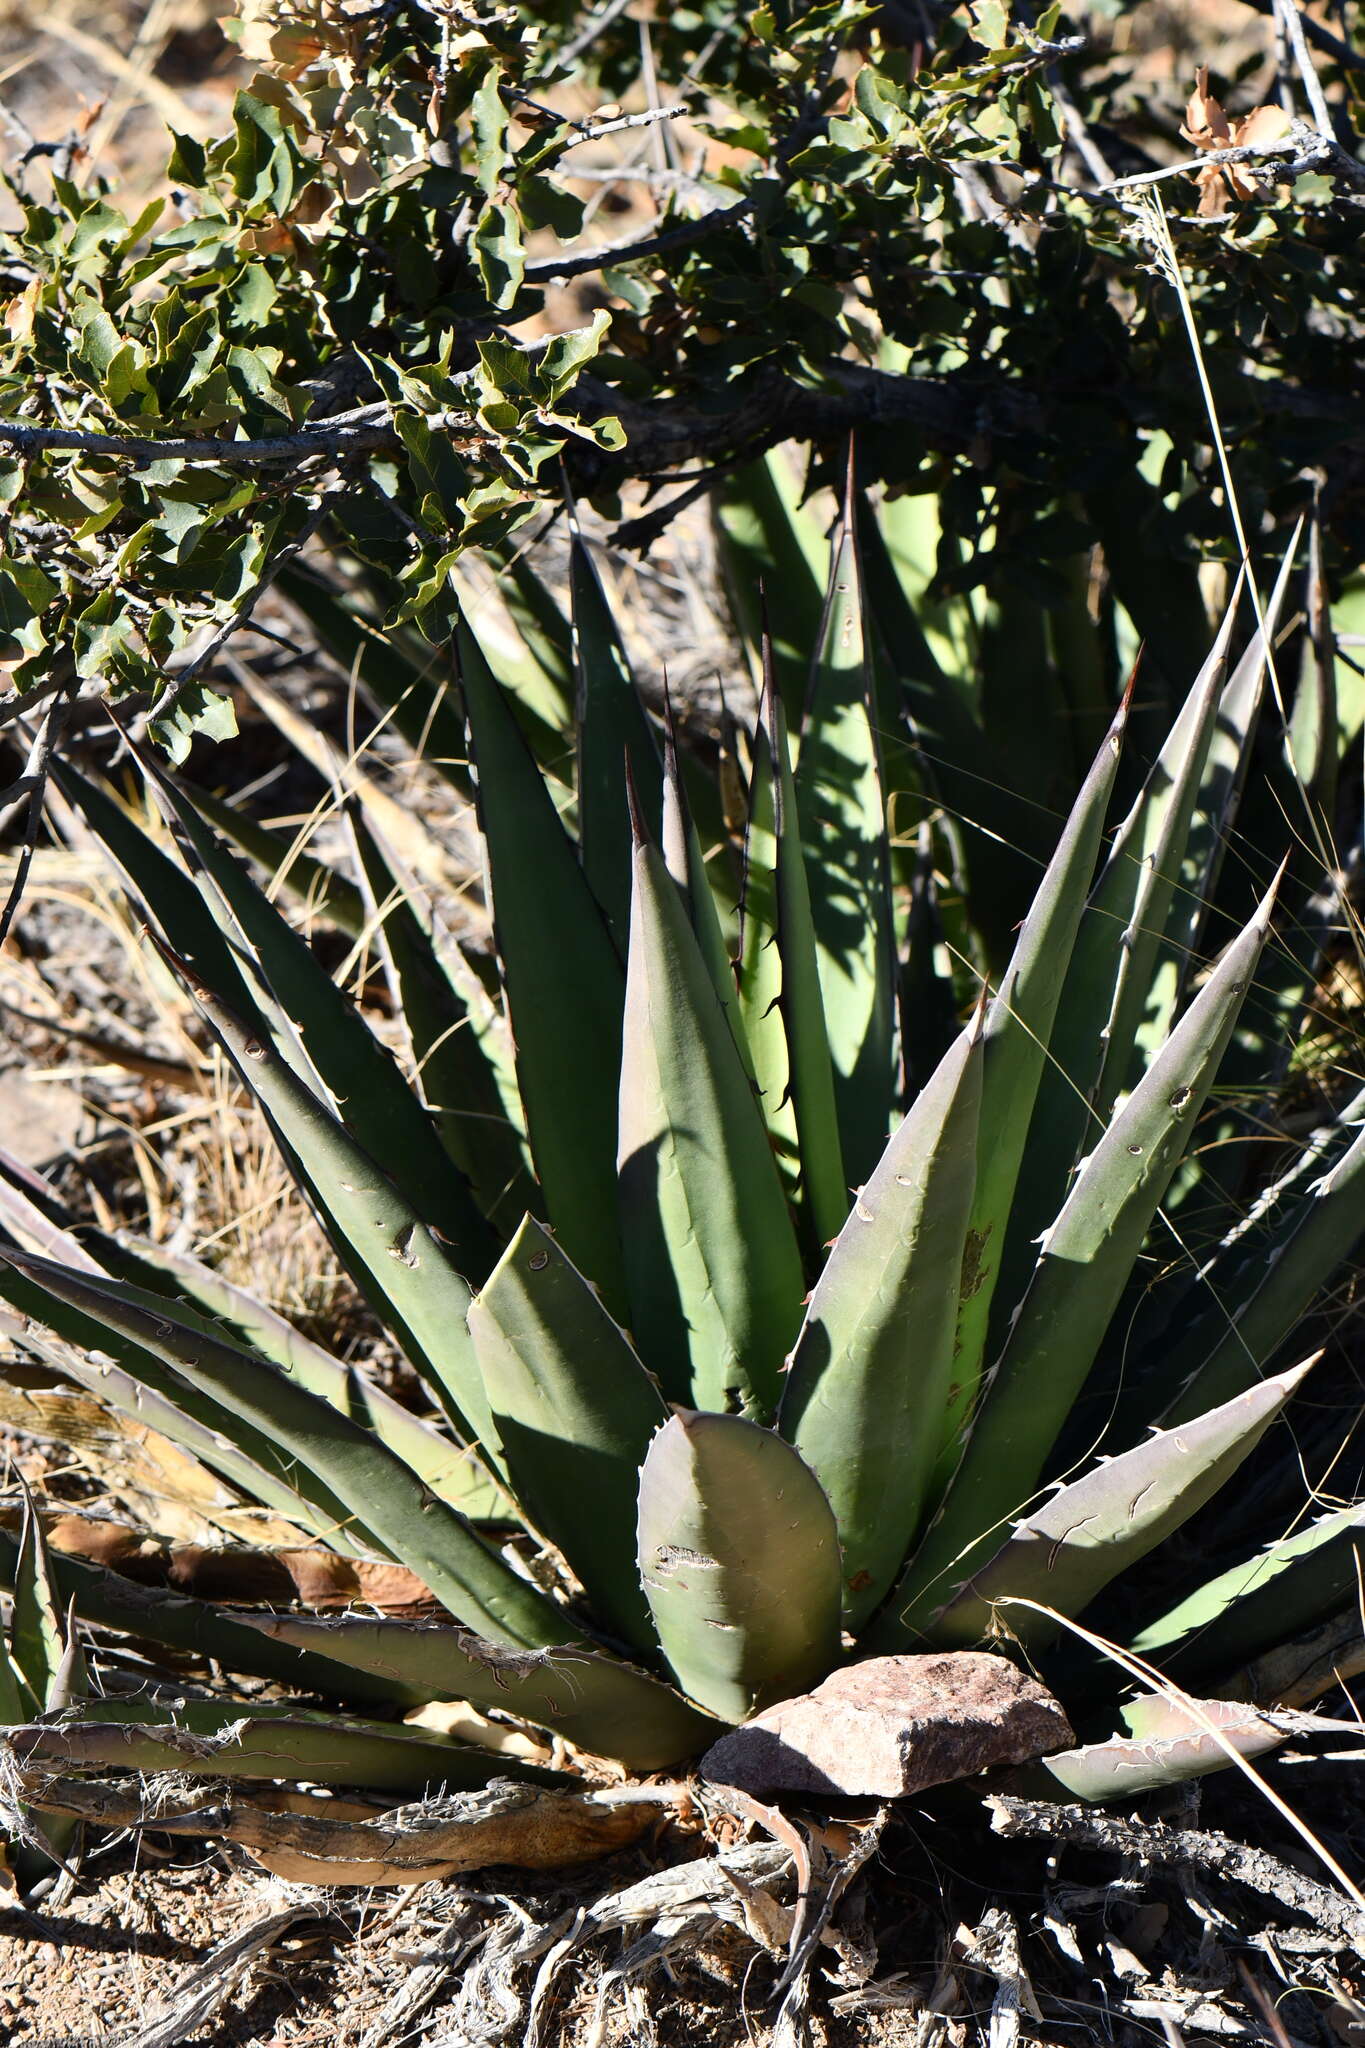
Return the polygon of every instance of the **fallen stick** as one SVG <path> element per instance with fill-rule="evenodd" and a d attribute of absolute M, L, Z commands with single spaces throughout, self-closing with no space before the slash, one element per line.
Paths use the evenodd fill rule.
<path fill-rule="evenodd" d="M 1007 1795 L 989 1797 L 993 1831 L 1007 1837 L 1031 1836 L 1115 1854 L 1147 1864 L 1192 1870 L 1237 1882 L 1315 1922 L 1317 1926 L 1365 1954 L 1365 1914 L 1341 1894 L 1310 1879 L 1271 1854 L 1238 1843 L 1217 1831 L 1176 1829 L 1161 1823 L 1146 1823 L 1121 1818 L 1077 1804 L 1059 1804 Z"/>

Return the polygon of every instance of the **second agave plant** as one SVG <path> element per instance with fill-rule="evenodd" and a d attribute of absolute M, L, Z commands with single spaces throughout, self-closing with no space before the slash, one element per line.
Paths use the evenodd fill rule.
<path fill-rule="evenodd" d="M 463 622 L 446 649 L 380 633 L 360 604 L 298 578 L 292 594 L 374 697 L 478 806 L 497 978 L 476 973 L 362 785 L 348 800 L 349 864 L 294 863 L 271 889 L 269 838 L 141 757 L 178 858 L 95 781 L 58 769 L 69 812 L 117 864 L 150 938 L 262 1110 L 301 1191 L 429 1399 L 422 1415 L 200 1264 L 88 1228 L 15 1167 L 0 1184 L 1 1290 L 56 1370 L 159 1429 L 230 1487 L 320 1544 L 409 1566 L 452 1618 L 440 1625 L 147 1601 L 114 1573 L 54 1559 L 54 1583 L 79 1614 L 378 1717 L 427 1700 L 464 1699 L 640 1769 L 674 1767 L 743 1719 L 862 1655 L 984 1644 L 1056 1663 L 1075 1724 L 1107 1736 L 1128 1675 L 1093 1652 L 1060 1652 L 1082 1615 L 1147 1667 L 1206 1697 L 1255 1697 L 1258 1659 L 1349 1620 L 1362 1511 L 1348 1505 L 1144 1612 L 1142 1563 L 1230 1479 L 1294 1395 L 1305 1370 L 1299 1325 L 1360 1234 L 1365 1099 L 1327 1100 L 1303 1158 L 1247 1190 L 1208 1169 L 1214 1127 L 1259 1128 L 1284 1085 L 1284 1055 L 1311 1008 L 1312 966 L 1276 933 L 1276 887 L 1221 873 L 1286 576 L 1236 661 L 1231 615 L 1145 775 L 1123 762 L 1127 699 L 1102 740 L 1008 943 L 979 947 L 974 989 L 948 972 L 927 850 L 941 803 L 924 750 L 908 780 L 882 741 L 915 705 L 898 669 L 894 573 L 869 512 L 850 497 L 833 538 L 827 599 L 800 701 L 769 662 L 745 744 L 742 829 L 705 769 L 641 703 L 584 543 L 574 539 L 569 620 L 520 574 L 512 589 L 544 628 L 534 690 L 490 663 Z M 274 899 L 294 886 L 341 929 L 373 935 L 402 1028 L 400 1057 L 379 1040 Z M 306 1775 L 364 1783 L 430 1779 L 433 1750 L 351 1721 L 309 1725 Z M 29 1761 L 112 1757 L 134 1721 L 153 1769 L 175 1715 L 132 1698 L 26 1730 Z M 1113 1777 L 1079 1751 L 1054 1762 L 1057 1785 L 1098 1797 Z M 907 845 L 886 824 L 898 777 L 928 823 Z M 1287 881 L 1297 931 L 1319 872 Z M 1197 1212 L 1197 1271 L 1169 1255 Z M 451 1783 L 481 1766 L 448 1744 Z"/>

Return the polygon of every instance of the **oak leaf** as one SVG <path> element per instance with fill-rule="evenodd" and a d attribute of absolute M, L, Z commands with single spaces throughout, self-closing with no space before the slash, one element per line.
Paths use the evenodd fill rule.
<path fill-rule="evenodd" d="M 1198 67 L 1195 88 L 1187 103 L 1183 137 L 1202 152 L 1263 145 L 1283 138 L 1292 128 L 1292 117 L 1283 107 L 1262 103 L 1232 124 L 1219 100 L 1210 92 L 1208 66 Z M 1208 164 L 1196 175 L 1200 196 L 1197 212 L 1203 217 L 1225 212 L 1229 190 L 1239 201 L 1256 197 L 1262 188 L 1246 167 L 1235 163 Z"/>

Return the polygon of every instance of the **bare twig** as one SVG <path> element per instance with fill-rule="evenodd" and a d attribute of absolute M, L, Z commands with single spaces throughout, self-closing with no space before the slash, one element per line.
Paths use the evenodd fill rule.
<path fill-rule="evenodd" d="M 1197 157 L 1111 181 L 1100 189 L 1105 195 L 1147 186 L 1178 176 L 1193 176 L 1211 165 L 1261 162 L 1275 165 L 1286 180 L 1310 171 L 1343 177 L 1355 184 L 1365 186 L 1365 166 L 1338 145 L 1333 137 L 1296 120 L 1288 135 L 1265 143 L 1235 145 L 1205 152 Z"/>
<path fill-rule="evenodd" d="M 599 35 L 625 12 L 631 0 L 608 0 L 606 4 L 592 14 L 577 35 L 571 39 L 559 54 L 559 62 L 566 66 L 573 65 Z"/>
<path fill-rule="evenodd" d="M 26 693 L 16 696 L 5 702 L 0 711 L 0 730 L 23 719 L 40 704 L 60 690 L 68 686 L 69 678 L 62 676 L 49 678 Z"/>
<path fill-rule="evenodd" d="M 1307 41 L 1344 68 L 1365 71 L 1365 54 L 1310 16 L 1301 16 L 1301 26 Z M 1278 0 L 1243 0 L 1243 4 L 1268 17 L 1276 16 Z"/>
<path fill-rule="evenodd" d="M 701 176 L 683 169 L 661 168 L 642 164 L 624 163 L 619 165 L 577 167 L 565 173 L 575 181 L 606 185 L 636 183 L 663 190 L 681 190 L 705 193 L 709 189 Z"/>
<path fill-rule="evenodd" d="M 306 428 L 269 438 L 233 440 L 215 437 L 174 439 L 135 435 L 117 435 L 37 425 L 11 419 L 0 420 L 0 446 L 23 453 L 68 452 L 107 456 L 142 465 L 169 460 L 250 464 L 300 461 L 319 455 L 339 455 L 393 447 L 395 437 L 387 421 L 387 406 L 362 409 L 373 419 L 351 417 L 349 422 Z M 465 415 L 459 415 L 461 431 L 476 432 Z"/>
<path fill-rule="evenodd" d="M 696 220 L 679 224 L 643 237 L 628 238 L 616 243 L 600 245 L 575 255 L 552 258 L 526 266 L 525 277 L 527 283 L 542 283 L 586 273 L 611 265 L 688 246 L 714 231 L 746 216 L 752 211 L 753 201 L 746 197 L 730 206 L 713 209 Z"/>
<path fill-rule="evenodd" d="M 650 128 L 661 122 L 668 122 L 683 117 L 689 110 L 683 102 L 654 107 L 632 114 L 613 114 L 609 119 L 581 121 L 560 111 L 544 105 L 518 89 L 508 87 L 508 94 L 515 102 L 532 107 L 537 112 L 563 124 L 572 131 L 568 136 L 555 142 L 551 153 L 556 161 L 570 150 L 624 131 Z"/>
<path fill-rule="evenodd" d="M 1048 82 L 1048 88 L 1063 113 L 1065 136 L 1097 184 L 1106 186 L 1113 182 L 1113 172 L 1095 141 L 1074 99 L 1059 75 L 1054 75 Z"/>
<path fill-rule="evenodd" d="M 619 548 L 638 549 L 643 553 L 658 539 L 672 521 L 699 498 L 712 490 L 716 483 L 735 465 L 723 462 L 715 466 L 664 503 L 616 526 L 610 537 L 613 545 Z"/>
<path fill-rule="evenodd" d="M 594 140 L 623 131 L 651 127 L 660 122 L 669 122 L 684 116 L 689 111 L 684 103 L 675 103 L 585 126 L 581 135 L 570 146 L 577 147 L 581 141 Z"/>
<path fill-rule="evenodd" d="M 1334 141 L 1333 125 L 1323 89 L 1305 40 L 1303 17 L 1296 0 L 1276 0 L 1276 19 L 1280 23 L 1295 60 L 1319 135 Z"/>

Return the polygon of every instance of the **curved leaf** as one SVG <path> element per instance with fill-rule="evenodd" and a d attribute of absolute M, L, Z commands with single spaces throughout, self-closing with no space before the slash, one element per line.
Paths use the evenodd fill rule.
<path fill-rule="evenodd" d="M 244 1084 L 257 1099 L 298 1183 L 313 1204 L 343 1260 L 357 1278 L 368 1301 L 396 1334 L 413 1364 L 430 1376 L 463 1436 L 490 1448 L 492 1439 L 465 1320 L 471 1291 L 424 1218 L 268 1041 L 237 1018 L 214 992 L 163 947 L 159 949 L 186 981 L 195 1002 L 223 1044 Z"/>
<path fill-rule="evenodd" d="M 1018 1780 L 1043 1796 L 1093 1803 L 1132 1798 L 1145 1791 L 1173 1785 L 1228 1767 L 1234 1760 L 1230 1752 L 1251 1759 L 1281 1747 L 1288 1735 L 1246 1708 L 1219 1700 L 1199 1700 L 1165 1715 L 1159 1732 L 1116 1736 L 1040 1759 L 1028 1767 Z"/>
<path fill-rule="evenodd" d="M 735 1404 L 754 1414 L 768 1413 L 776 1403 L 782 1359 L 798 1320 L 804 1284 L 795 1235 L 753 1090 L 678 891 L 656 847 L 637 838 L 622 1062 L 619 1132 L 619 1201 L 635 1340 L 642 1356 L 671 1398 L 722 1411 Z"/>
<path fill-rule="evenodd" d="M 942 1602 L 945 1591 L 984 1563 L 994 1534 L 1025 1502 L 1082 1386 L 1218 1068 L 1265 942 L 1275 897 L 1270 891 L 1084 1163 L 1061 1213 L 1045 1238 L 1035 1274 L 987 1387 L 945 1506 L 872 1634 L 878 1649 L 899 1647 Z"/>
<path fill-rule="evenodd" d="M 1236 610 L 1235 600 L 1228 608 L 1217 642 L 1201 669 L 1140 794 L 1116 832 L 1088 901 L 1068 959 L 1049 1048 L 1049 1063 L 1040 1079 L 1027 1156 L 1006 1249 L 1007 1301 L 1018 1300 L 1033 1264 L 1033 1245 L 1058 1212 L 1074 1165 L 1108 1117 L 1121 1091 L 1136 1081 L 1137 1045 L 1216 722 L 1227 648 Z"/>
<path fill-rule="evenodd" d="M 733 1722 L 819 1682 L 839 1660 L 840 1562 L 833 1515 L 816 1479 L 795 1451 L 779 1437 L 736 1416 L 678 1411 L 655 1437 L 641 1473 L 639 1515 L 639 1567 L 664 1653 L 686 1695 L 722 1719 Z"/>
<path fill-rule="evenodd" d="M 815 1474 L 833 1508 L 842 1548 L 846 1625 L 855 1631 L 885 1594 L 917 1533 L 953 1390 L 960 1276 L 976 1172 L 983 1047 L 979 1013 L 921 1092 L 856 1201 L 812 1294 L 791 1359 L 778 1424 Z"/>
<path fill-rule="evenodd" d="M 461 682 L 477 773 L 479 812 L 488 864 L 493 917 L 516 1052 L 516 1067 L 535 1165 L 555 1232 L 580 1270 L 590 1277 L 615 1309 L 623 1300 L 621 1250 L 615 1210 L 615 1166 L 623 978 L 621 963 L 541 775 L 496 684 L 481 659 L 463 645 Z"/>
<path fill-rule="evenodd" d="M 884 1149 L 897 1099 L 896 964 L 886 837 L 886 814 L 868 659 L 864 648 L 861 594 L 850 475 L 843 520 L 834 542 L 826 605 L 795 771 L 795 788 L 844 1164 L 853 1184 L 866 1179 Z"/>
<path fill-rule="evenodd" d="M 125 1301 L 101 1283 L 42 1261 L 9 1253 L 9 1261 L 54 1297 L 142 1346 L 184 1380 L 263 1433 L 318 1476 L 394 1557 L 408 1566 L 460 1620 L 498 1642 L 537 1649 L 580 1637 L 566 1615 L 482 1543 L 456 1511 L 435 1497 L 387 1445 L 273 1367 L 177 1318 L 167 1306 L 154 1313 Z"/>
<path fill-rule="evenodd" d="M 278 1052 L 305 1082 L 316 1074 L 339 1118 L 422 1218 L 450 1244 L 462 1268 L 481 1278 L 493 1258 L 493 1238 L 464 1178 L 441 1145 L 429 1117 L 392 1058 L 330 976 L 303 937 L 291 927 L 242 866 L 226 852 L 186 798 L 148 755 L 138 754 L 139 764 L 169 816 L 178 824 L 192 848 L 206 898 L 230 943 L 239 932 L 244 943 L 235 948 Z"/>
<path fill-rule="evenodd" d="M 796 1179 L 808 1251 L 816 1258 L 842 1227 L 849 1205 L 806 870 L 799 832 L 784 713 L 777 692 L 770 642 L 764 641 L 765 682 L 759 722 L 754 738 L 744 862 L 738 1000 L 766 1123 L 780 1158 L 785 1156 Z"/>
<path fill-rule="evenodd" d="M 1065 977 L 1099 851 L 1105 816 L 1117 773 L 1131 696 L 1131 684 L 1074 804 L 1017 939 L 1010 962 L 986 1016 L 982 1059 L 980 1141 L 958 1320 L 956 1384 L 945 1418 L 944 1444 L 935 1490 L 946 1488 L 959 1452 L 958 1438 L 974 1404 L 987 1351 L 992 1309 L 1017 1187 L 1025 1162 L 1031 1123 Z"/>
<path fill-rule="evenodd" d="M 22 1771 L 41 1769 L 54 1775 L 110 1770 L 234 1779 L 259 1778 L 395 1790 L 463 1789 L 486 1784 L 491 1773 L 527 1775 L 512 1759 L 493 1760 L 486 1751 L 441 1742 L 395 1725 L 364 1724 L 300 1711 L 269 1712 L 251 1703 L 232 1700 L 186 1700 L 158 1713 L 154 1701 L 139 1700 L 78 1709 L 60 1720 L 5 1730 L 4 1741 L 13 1763 Z"/>
<path fill-rule="evenodd" d="M 1210 1305 L 1188 1313 L 1167 1368 L 1176 1372 L 1198 1360 L 1163 1420 L 1175 1422 L 1242 1387 L 1253 1384 L 1365 1233 L 1365 1120 L 1357 1136 L 1280 1219 L 1271 1212 L 1269 1232 L 1254 1230 L 1230 1249 L 1244 1258 L 1214 1261 L 1200 1279 Z M 1365 1119 L 1365 1095 L 1347 1108 L 1346 1117 Z"/>
<path fill-rule="evenodd" d="M 560 1650 L 536 1655 L 510 1653 L 450 1626 L 344 1616 L 269 1615 L 244 1622 L 273 1643 L 287 1644 L 365 1671 L 382 1671 L 415 1702 L 454 1698 L 552 1731 L 591 1753 L 614 1758 L 636 1771 L 665 1769 L 709 1743 L 715 1728 L 668 1687 L 630 1666 L 589 1651 Z"/>
<path fill-rule="evenodd" d="M 85 1622 L 139 1639 L 168 1646 L 214 1662 L 232 1672 L 268 1678 L 296 1690 L 303 1689 L 376 1706 L 409 1698 L 403 1688 L 368 1667 L 352 1669 L 300 1648 L 279 1646 L 262 1635 L 244 1618 L 212 1604 L 175 1593 L 162 1586 L 142 1586 L 112 1571 L 57 1552 L 50 1554 L 50 1572 L 63 1606 L 72 1601 Z M 19 1558 L 19 1538 L 0 1525 L 0 1586 L 14 1588 Z"/>
<path fill-rule="evenodd" d="M 934 1643 L 967 1644 L 990 1635 L 995 1604 L 1010 1597 L 1035 1603 L 1010 1616 L 1010 1630 L 1030 1649 L 1051 1640 L 1060 1624 L 1038 1609 L 1045 1606 L 1061 1617 L 1077 1617 L 1105 1586 L 1163 1541 L 1229 1480 L 1305 1377 L 1311 1360 L 1180 1427 L 1156 1434 L 1134 1449 L 1102 1463 L 1078 1480 L 1060 1487 L 1046 1505 L 1026 1515 L 1001 1548 L 927 1625 Z"/>
<path fill-rule="evenodd" d="M 778 608 L 774 624 L 774 659 L 778 682 L 788 721 L 800 721 L 808 684 L 810 655 L 820 629 L 825 546 L 820 522 L 801 502 L 801 494 L 784 453 L 777 450 L 721 478 L 713 497 L 719 558 L 734 619 L 757 667 L 762 637 L 764 591 Z"/>
<path fill-rule="evenodd" d="M 415 889 L 397 869 L 358 808 L 347 814 L 374 928 L 410 1049 L 417 1085 L 445 1149 L 473 1189 L 480 1208 L 503 1239 L 511 1233 L 521 1215 L 538 1203 L 538 1193 L 527 1169 L 523 1133 L 509 1116 L 498 1065 L 490 1056 L 490 1028 L 481 1013 L 491 1007 L 472 970 L 457 960 L 453 939 L 438 948 L 429 920 L 419 913 Z"/>
<path fill-rule="evenodd" d="M 515 1496 L 532 1524 L 563 1552 L 607 1627 L 652 1654 L 656 1647 L 636 1567 L 634 1526 L 640 1467 L 653 1434 L 668 1414 L 661 1394 L 594 1291 L 545 1229 L 528 1216 L 469 1311 L 469 1326 L 503 1463 Z"/>
<path fill-rule="evenodd" d="M 573 650 L 577 705 L 576 737 L 579 841 L 584 872 L 622 954 L 625 950 L 629 928 L 631 829 L 623 766 L 628 758 L 638 788 L 652 807 L 651 830 L 658 830 L 659 752 L 594 562 L 575 524 L 570 556 Z"/>
<path fill-rule="evenodd" d="M 1354 1505 L 1337 1511 L 1206 1582 L 1131 1638 L 1131 1649 L 1183 1682 L 1183 1675 L 1207 1676 L 1216 1682 L 1276 1642 L 1303 1631 L 1357 1598 L 1365 1552 L 1365 1507 Z"/>

